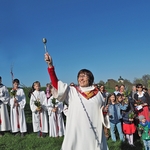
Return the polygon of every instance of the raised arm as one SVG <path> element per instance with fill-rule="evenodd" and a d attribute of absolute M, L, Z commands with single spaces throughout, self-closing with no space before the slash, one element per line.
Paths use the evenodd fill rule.
<path fill-rule="evenodd" d="M 51 81 L 54 88 L 58 89 L 58 79 L 56 75 L 52 61 L 52 60 L 51 56 L 47 53 L 45 55 L 45 61 L 47 62 L 48 66 L 48 71 L 50 78 Z"/>
<path fill-rule="evenodd" d="M 55 73 L 54 68 L 52 61 L 52 60 L 51 56 L 47 53 L 45 55 L 45 61 L 47 62 L 48 66 L 48 72 L 50 76 L 50 79 L 54 88 L 52 88 L 52 93 L 53 97 L 57 99 L 58 101 L 62 101 L 66 100 L 66 99 L 68 95 L 69 88 L 67 84 L 68 83 L 63 83 L 62 81 L 58 80 L 58 79 Z"/>

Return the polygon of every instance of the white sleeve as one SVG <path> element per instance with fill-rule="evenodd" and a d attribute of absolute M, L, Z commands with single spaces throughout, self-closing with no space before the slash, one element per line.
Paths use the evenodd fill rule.
<path fill-rule="evenodd" d="M 5 104 L 7 104 L 9 102 L 10 98 L 8 90 L 4 85 L 2 88 L 2 92 L 0 98 L 1 101 Z"/>
<path fill-rule="evenodd" d="M 47 98 L 44 91 L 42 93 L 43 104 L 42 102 L 41 107 L 45 110 L 43 111 L 47 111 L 47 103 L 46 105 Z"/>
<path fill-rule="evenodd" d="M 53 97 L 57 99 L 57 100 L 62 102 L 63 101 L 66 99 L 69 88 L 69 86 L 65 83 L 61 82 L 63 81 L 58 81 L 58 90 L 54 88 L 52 89 L 52 93 Z"/>
<path fill-rule="evenodd" d="M 62 113 L 63 109 L 63 103 L 61 101 L 58 105 L 58 113 Z"/>
<path fill-rule="evenodd" d="M 19 97 L 18 98 L 18 102 L 21 109 L 25 109 L 24 108 L 26 104 L 26 99 L 23 89 L 19 89 L 21 90 L 20 93 Z M 19 99 L 20 99 L 20 100 L 19 101 Z"/>
<path fill-rule="evenodd" d="M 32 112 L 36 112 L 36 108 L 37 108 L 34 103 L 35 99 L 33 95 L 31 95 L 30 102 L 30 108 Z"/>

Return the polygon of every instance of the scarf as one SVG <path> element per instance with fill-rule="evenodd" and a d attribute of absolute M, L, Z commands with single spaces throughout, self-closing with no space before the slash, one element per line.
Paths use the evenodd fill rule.
<path fill-rule="evenodd" d="M 75 86 L 76 90 L 84 97 L 88 100 L 96 95 L 99 91 L 97 88 L 89 87 L 86 88 Z M 90 91 L 85 91 L 88 90 Z M 84 91 L 84 92 L 83 93 L 83 91 Z"/>

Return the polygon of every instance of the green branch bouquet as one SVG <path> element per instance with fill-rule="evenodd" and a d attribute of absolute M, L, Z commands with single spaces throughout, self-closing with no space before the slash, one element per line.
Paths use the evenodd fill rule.
<path fill-rule="evenodd" d="M 10 96 L 15 98 L 17 93 L 17 90 L 16 89 L 12 89 L 10 92 Z"/>
<path fill-rule="evenodd" d="M 55 98 L 52 99 L 53 108 L 55 108 L 58 103 L 58 101 L 57 103 Z"/>

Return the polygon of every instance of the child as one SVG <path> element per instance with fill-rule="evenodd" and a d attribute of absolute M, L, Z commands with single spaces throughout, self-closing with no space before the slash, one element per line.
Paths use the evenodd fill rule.
<path fill-rule="evenodd" d="M 61 136 L 60 137 L 64 135 L 64 123 L 62 114 L 63 108 L 63 104 L 64 103 L 60 102 L 52 96 L 48 99 L 48 101 L 47 106 L 49 118 L 49 136 L 52 137 L 57 137 Z"/>
<path fill-rule="evenodd" d="M 150 131 L 149 133 L 150 127 L 150 121 L 149 123 L 143 115 L 139 115 L 141 116 L 138 116 L 139 120 L 138 131 L 139 136 L 142 137 L 143 143 L 145 147 L 145 150 L 150 150 Z"/>
<path fill-rule="evenodd" d="M 112 141 L 114 141 L 115 143 L 116 139 L 115 130 L 115 126 L 116 126 L 119 133 L 120 140 L 123 141 L 124 141 L 124 136 L 122 131 L 121 120 L 122 119 L 121 110 L 126 110 L 128 105 L 124 104 L 126 105 L 123 106 L 119 103 L 116 102 L 116 97 L 115 93 L 113 93 L 109 95 L 108 98 L 108 102 L 109 106 L 108 109 L 110 124 L 110 130 Z"/>
<path fill-rule="evenodd" d="M 46 85 L 46 89 L 45 94 L 46 92 L 47 101 L 51 96 L 51 91 L 52 87 L 50 83 L 47 83 Z"/>
<path fill-rule="evenodd" d="M 30 106 L 32 113 L 32 117 L 33 131 L 38 133 L 38 137 L 43 137 L 46 135 L 43 133 L 48 133 L 48 126 L 47 115 L 46 110 L 47 110 L 45 105 L 44 102 L 48 100 L 47 99 L 44 91 L 40 91 L 40 83 L 41 82 L 37 81 L 33 83 L 34 92 L 32 93 L 31 94 L 30 102 Z"/>
<path fill-rule="evenodd" d="M 7 88 L 2 83 L 2 78 L 0 75 L 0 136 L 1 138 L 4 134 L 4 131 L 7 131 L 11 129 L 10 124 L 9 116 L 8 112 L 7 105 L 9 102 L 9 93 Z"/>
<path fill-rule="evenodd" d="M 130 146 L 134 147 L 133 140 L 133 133 L 135 133 L 136 129 L 135 125 L 133 121 L 134 121 L 135 114 L 134 113 L 134 109 L 131 103 L 129 103 L 127 110 L 123 111 L 122 110 L 122 115 L 123 119 L 122 117 L 123 123 L 123 131 L 126 136 L 126 140 L 127 139 Z"/>
<path fill-rule="evenodd" d="M 13 88 L 10 93 L 11 94 L 10 103 L 10 112 L 11 128 L 13 133 L 17 133 L 14 135 L 18 135 L 19 133 L 18 134 L 19 130 L 21 133 L 21 137 L 23 137 L 25 132 L 27 132 L 26 122 L 24 110 L 26 103 L 26 99 L 23 89 L 22 89 L 18 87 L 20 83 L 21 82 L 17 79 L 14 79 L 13 82 Z"/>

